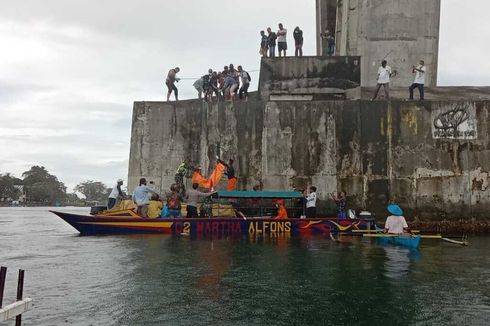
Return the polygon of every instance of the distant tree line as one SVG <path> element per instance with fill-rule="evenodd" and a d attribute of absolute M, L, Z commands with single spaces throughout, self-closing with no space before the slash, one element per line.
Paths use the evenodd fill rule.
<path fill-rule="evenodd" d="M 12 202 L 17 201 L 27 205 L 38 205 L 42 206 L 61 205 L 73 205 L 78 206 L 90 204 L 94 202 L 105 202 L 111 189 L 109 189 L 101 182 L 89 180 L 82 182 L 75 186 L 73 193 L 67 193 L 67 189 L 63 182 L 59 181 L 57 177 L 51 174 L 42 166 L 32 166 L 29 170 L 22 173 L 22 179 L 13 176 L 9 173 L 0 174 L 0 204 L 8 204 Z M 81 194 L 86 198 L 80 198 L 77 193 Z"/>

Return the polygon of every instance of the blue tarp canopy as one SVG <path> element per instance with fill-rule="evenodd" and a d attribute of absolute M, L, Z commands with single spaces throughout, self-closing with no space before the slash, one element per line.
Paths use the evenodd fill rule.
<path fill-rule="evenodd" d="M 265 198 L 278 199 L 282 199 L 303 198 L 303 194 L 300 192 L 292 192 L 270 191 L 219 191 L 213 196 L 224 198 Z"/>

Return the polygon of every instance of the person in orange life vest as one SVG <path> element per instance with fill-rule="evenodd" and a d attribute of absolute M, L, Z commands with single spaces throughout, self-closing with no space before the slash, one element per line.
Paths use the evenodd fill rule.
<path fill-rule="evenodd" d="M 226 166 L 219 159 L 215 168 L 211 174 L 209 178 L 206 179 L 202 174 L 202 170 L 200 166 L 196 167 L 192 175 L 192 184 L 197 183 L 201 188 L 206 189 L 211 189 L 217 185 L 218 185 L 224 173 Z"/>
<path fill-rule="evenodd" d="M 226 170 L 225 174 L 227 175 L 228 179 L 227 191 L 235 191 L 236 189 L 236 185 L 237 179 L 235 176 L 235 170 L 233 166 L 234 160 L 232 159 L 231 158 L 226 166 Z"/>
<path fill-rule="evenodd" d="M 277 209 L 278 207 L 278 212 L 277 216 L 273 217 L 276 219 L 286 219 L 288 218 L 287 209 L 286 211 L 284 200 L 277 200 L 276 203 Z"/>

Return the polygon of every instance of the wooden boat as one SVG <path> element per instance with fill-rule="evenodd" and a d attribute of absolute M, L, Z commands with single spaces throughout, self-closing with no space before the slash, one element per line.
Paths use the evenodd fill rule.
<path fill-rule="evenodd" d="M 185 234 L 194 237 L 225 236 L 255 236 L 266 235 L 297 236 L 319 235 L 327 236 L 331 233 L 352 233 L 356 230 L 366 230 L 375 229 L 374 219 L 370 218 L 338 220 L 334 218 L 319 218 L 309 219 L 299 218 L 277 219 L 272 217 L 275 213 L 272 203 L 278 199 L 291 201 L 303 199 L 303 194 L 296 192 L 218 192 L 213 200 L 219 203 L 225 200 L 223 204 L 227 206 L 231 202 L 236 213 L 234 217 L 177 218 L 159 218 L 153 219 L 140 217 L 131 209 L 116 211 L 106 211 L 99 214 L 89 215 L 81 215 L 57 211 L 51 211 L 84 235 L 111 234 L 161 233 L 177 235 Z M 294 212 L 294 206 L 289 205 L 288 210 L 292 216 L 297 216 L 301 212 Z M 253 204 L 251 208 L 250 199 Z"/>

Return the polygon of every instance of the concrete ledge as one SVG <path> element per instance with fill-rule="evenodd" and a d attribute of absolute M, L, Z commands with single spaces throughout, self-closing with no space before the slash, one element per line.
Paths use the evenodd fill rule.
<path fill-rule="evenodd" d="M 443 101 L 450 100 L 462 100 L 466 101 L 471 100 L 473 101 L 478 100 L 490 100 L 490 87 L 486 86 L 458 86 L 454 87 L 425 87 L 425 100 Z M 401 87 L 390 88 L 390 95 L 391 99 L 408 99 L 409 95 L 408 86 L 404 88 Z M 371 99 L 375 91 L 375 87 L 362 87 L 361 91 L 362 93 L 362 99 Z M 384 100 L 384 90 L 380 89 L 378 96 L 378 100 Z M 417 88 L 414 92 L 414 97 L 416 100 L 420 97 Z"/>
<path fill-rule="evenodd" d="M 6 306 L 4 308 L 0 309 L 0 322 L 15 318 L 17 316 L 22 314 L 27 311 L 31 309 L 32 302 L 32 298 L 27 298 L 22 300 L 21 300 Z"/>

